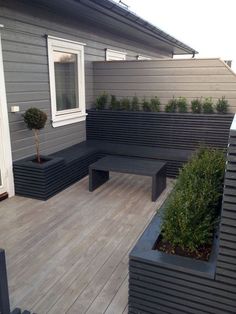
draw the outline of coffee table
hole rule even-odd
[[[89,166],[89,191],[93,191],[109,180],[109,171],[115,172],[126,173],[146,176],[150,176],[152,179],[152,201],[156,201],[159,196],[166,187],[166,163],[164,162],[153,160],[127,157],[113,156],[107,156],[100,159],[94,163]]]

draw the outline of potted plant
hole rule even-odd
[[[47,120],[47,116],[46,113],[37,108],[29,108],[23,116],[24,121],[28,129],[33,130],[36,151],[36,155],[31,156],[18,161],[14,162],[13,166],[15,189],[16,194],[30,197],[45,200],[62,190],[64,186],[64,173],[65,163],[63,158],[41,155],[40,150],[40,146],[39,131],[44,128]]]
[[[226,243],[236,237],[229,234],[235,234],[231,227],[221,226],[220,232],[217,226],[221,220],[228,221],[232,213],[225,204],[226,212],[221,212],[221,203],[223,191],[223,180],[225,169],[225,157],[222,151],[211,149],[201,149],[183,169],[180,173],[172,193],[148,226],[130,254],[129,265],[129,311],[135,313],[234,313],[236,305],[234,291],[236,281],[232,271],[228,270],[228,264],[233,259],[227,254],[235,254],[235,246]],[[228,234],[223,231],[227,229]],[[231,164],[228,169],[232,169]]]
[[[28,129],[33,130],[35,140],[36,152],[36,162],[40,163],[44,161],[41,157],[40,154],[40,148],[39,143],[40,145],[39,136],[39,130],[43,129],[45,126],[47,120],[47,116],[46,113],[37,108],[31,108],[27,110],[23,116],[24,117],[24,121],[28,128]]]

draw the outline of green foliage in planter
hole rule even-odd
[[[178,246],[191,251],[195,251],[199,246],[207,244],[211,242],[214,229],[219,213],[223,191],[223,182],[225,167],[225,157],[223,151],[211,149],[201,148],[189,162],[184,167],[180,173],[178,178],[172,195],[167,205],[163,219],[163,234],[165,239],[173,245]]]
[[[120,103],[120,109],[122,110],[129,111],[131,107],[131,103],[129,99],[130,98],[123,98]]]
[[[229,105],[227,100],[226,100],[224,96],[222,98],[218,99],[217,103],[216,104],[216,109],[218,113],[225,114],[227,113]]]
[[[97,110],[102,110],[106,109],[108,101],[108,94],[105,92],[102,93],[102,94],[97,97],[95,106]]]
[[[191,109],[193,113],[201,113],[202,109],[202,103],[201,99],[200,99],[196,98],[198,99],[193,99],[191,102]]]
[[[209,98],[205,98],[202,105],[203,113],[207,114],[211,114],[214,113],[213,101],[211,97],[207,97]]]
[[[174,98],[174,96],[171,100],[170,99],[168,103],[165,107],[165,112],[169,112],[172,113],[176,112],[177,108],[177,99]]]
[[[139,100],[137,96],[135,96],[132,98],[131,105],[131,111],[139,111]]]
[[[143,111],[148,112],[152,111],[151,110],[150,102],[144,98],[142,104]]]
[[[155,112],[159,112],[160,110],[161,103],[158,97],[154,97],[150,99],[150,111]]]
[[[39,109],[37,108],[29,108],[25,113],[23,116],[25,124],[27,125],[28,129],[33,130],[34,133],[36,150],[36,155],[38,163],[42,162],[41,161],[40,155],[39,138],[39,130],[44,128],[47,120],[47,114]]]
[[[186,113],[187,111],[187,105],[188,107],[187,99],[183,97],[179,97],[177,100],[177,106],[178,112],[182,113]]]
[[[120,108],[120,101],[117,100],[115,95],[111,95],[110,107],[108,107],[112,110],[119,110]]]

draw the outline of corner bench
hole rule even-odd
[[[138,158],[142,158],[166,162],[167,166],[167,177],[176,177],[180,168],[191,156],[193,152],[192,150],[172,149],[163,148],[111,143],[110,142],[94,140],[88,140],[57,152],[50,155],[50,156],[60,158],[63,160],[63,170],[62,168],[54,174],[60,177],[55,180],[53,178],[54,176],[52,171],[49,183],[41,179],[40,185],[35,181],[29,181],[27,177],[24,177],[24,160],[14,162],[13,169],[14,169],[15,185],[16,194],[19,195],[45,200],[51,197],[84,177],[88,174],[89,165],[95,162],[100,158],[111,155]]]

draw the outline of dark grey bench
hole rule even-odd
[[[166,187],[166,163],[154,160],[141,159],[135,158],[126,157],[110,156],[102,158],[89,166],[89,189],[91,192],[93,191],[109,180],[109,171],[116,172],[134,174],[146,176],[150,176],[152,179],[152,201],[155,201]]]

